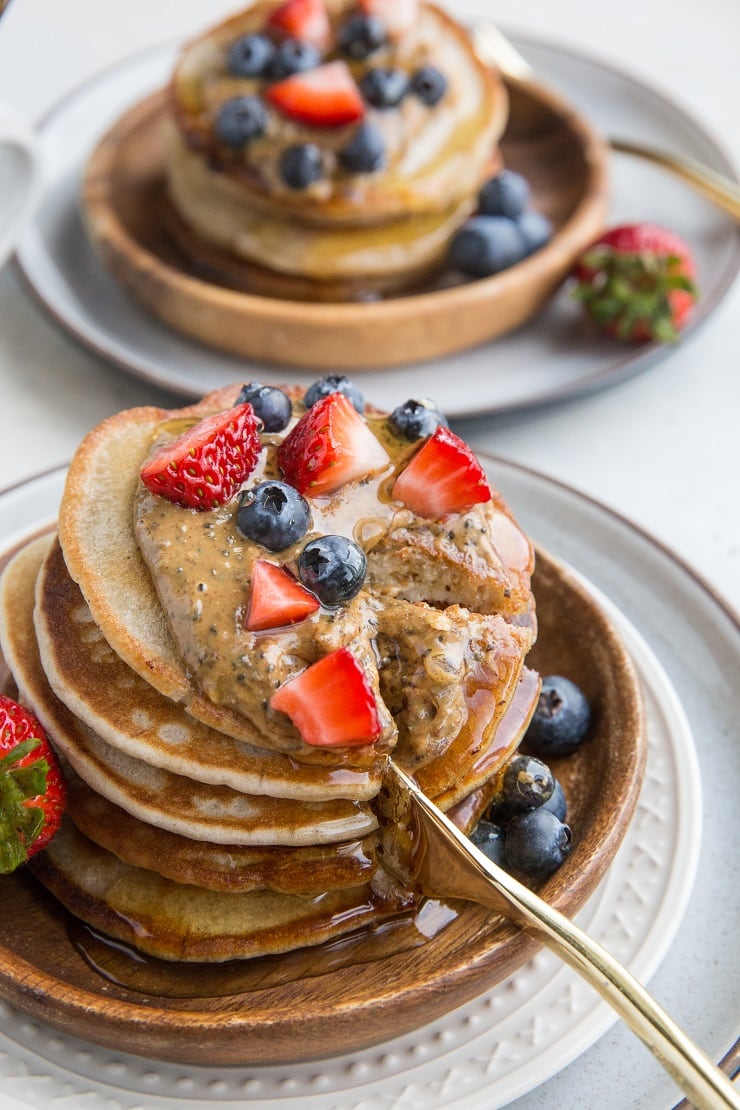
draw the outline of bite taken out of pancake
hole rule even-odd
[[[437,418],[418,435],[330,387],[310,404],[300,389],[286,389],[284,426],[268,432],[240,387],[233,385],[177,411],[142,407],[121,412],[94,428],[74,454],[60,507],[58,532],[31,543],[9,562],[0,580],[0,644],[19,691],[48,731],[69,775],[69,820],[31,869],[68,910],[93,926],[167,960],[215,961],[256,956],[314,944],[398,913],[415,900],[378,862],[376,799],[390,754],[467,833],[477,824],[526,728],[539,694],[540,677],[525,661],[536,636],[532,546],[468,447]],[[277,542],[273,530],[278,494],[291,502],[290,530]],[[267,522],[251,513],[265,489]],[[335,550],[345,560],[326,575]],[[186,471],[177,470],[183,443]]]

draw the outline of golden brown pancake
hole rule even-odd
[[[148,455],[202,417],[232,406],[240,387],[234,385],[181,410],[136,409],[108,418],[85,438],[72,461],[60,509],[59,536],[28,547],[11,561],[0,583],[3,647],[19,687],[69,765],[71,820],[35,869],[42,882],[84,921],[166,959],[221,960],[315,944],[400,908],[407,900],[376,860],[375,795],[389,749],[467,832],[487,805],[502,766],[516,748],[536,702],[540,679],[523,662],[537,632],[530,586],[533,550],[498,494],[487,504],[451,515],[444,523],[423,520],[388,493],[414,446],[396,437],[385,416],[369,412],[367,426],[384,448],[377,473],[346,483],[331,497],[310,498],[312,520],[305,538],[280,552],[277,561],[295,574],[297,553],[312,535],[340,534],[361,539],[367,550],[368,576],[356,597],[288,628],[250,632],[243,618],[254,563],[265,550],[235,527],[236,498],[214,510],[183,509],[145,490],[138,471]],[[306,744],[291,719],[270,707],[271,691],[342,646],[351,650],[374,694],[382,727],[380,741],[357,748],[322,749]],[[264,453],[248,484],[277,473],[277,436],[263,438]],[[292,391],[295,421],[306,411],[298,391]],[[215,899],[213,921],[204,920],[209,895]]]
[[[300,845],[336,842],[368,834],[377,823],[367,804],[339,798],[328,802],[299,801],[238,792],[229,787],[204,784],[137,760],[102,740],[55,696],[44,674],[33,625],[33,578],[26,573],[28,561],[23,551],[9,565],[0,580],[2,611],[2,651],[22,694],[73,768],[93,789],[128,812],[156,826],[198,839],[221,843]]]
[[[151,871],[129,865],[85,838],[67,818],[47,849],[33,858],[29,865],[36,876],[72,913],[108,935],[135,945],[139,950],[166,960],[216,962],[260,956],[320,943],[397,911],[412,900],[402,892],[375,894],[369,885],[328,892],[315,898],[265,890],[227,893],[174,882]]]
[[[235,741],[190,717],[177,702],[167,699],[117,656],[93,621],[92,615],[79,589],[68,574],[58,543],[53,543],[38,580],[35,619],[37,637],[45,674],[60,700],[106,742],[137,759],[204,783],[227,786],[248,793],[317,801],[338,797],[360,800],[372,797],[377,791],[379,775],[361,771],[325,769],[296,763],[283,755]]]
[[[446,11],[423,1],[412,24],[402,35],[390,34],[382,47],[363,60],[346,59],[338,45],[339,31],[356,10],[350,0],[328,0],[331,40],[323,52],[322,63],[346,64],[358,87],[370,69],[397,68],[411,75],[430,64],[443,73],[448,86],[442,99],[432,107],[410,92],[397,106],[378,109],[366,103],[363,121],[340,126],[308,125],[275,109],[263,78],[236,77],[228,70],[228,51],[246,33],[263,30],[277,0],[262,0],[187,43],[175,69],[166,101],[167,201],[163,216],[165,228],[190,268],[207,280],[253,293],[309,301],[343,301],[398,294],[418,287],[443,267],[450,239],[476,207],[480,185],[501,164],[496,145],[508,118],[508,99],[501,79],[479,60],[467,33]],[[266,131],[239,149],[225,145],[218,137],[215,123],[223,103],[242,95],[261,98],[266,111]],[[364,123],[381,133],[386,163],[374,172],[350,172],[343,166],[341,151]],[[319,179],[298,190],[285,181],[279,165],[284,151],[295,144],[310,144],[321,151],[322,171]]]
[[[85,783],[67,762],[62,762],[68,797],[68,812],[72,821],[87,838],[131,865],[156,872],[176,882],[193,884],[207,889],[234,892],[265,889],[294,894],[309,894],[361,885],[370,881],[376,869],[373,837],[338,844],[292,848],[230,844],[212,844],[176,834],[141,821],[104,798]]]

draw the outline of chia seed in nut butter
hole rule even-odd
[[[186,510],[139,486],[134,505],[135,532],[185,666],[205,695],[214,703],[230,707],[249,719],[277,750],[298,752],[303,742],[286,716],[269,708],[273,692],[327,653],[346,646],[359,662],[374,692],[382,730],[375,747],[379,755],[395,746],[409,768],[439,756],[469,717],[472,726],[484,691],[502,680],[477,654],[472,629],[490,640],[511,635],[511,624],[521,624],[523,636],[534,619],[526,606],[510,623],[500,617],[481,617],[448,599],[446,609],[406,601],[402,581],[380,580],[373,569],[373,551],[387,534],[422,528],[431,542],[430,560],[448,544],[471,563],[481,559],[527,579],[531,564],[531,546],[508,514],[495,500],[440,521],[422,521],[389,495],[396,472],[413,448],[393,435],[385,418],[368,416],[366,421],[392,460],[384,472],[347,484],[330,497],[309,498],[313,524],[298,543],[274,555],[237,532],[238,498],[213,511]],[[262,557],[295,571],[298,554],[306,543],[321,534],[340,534],[355,540],[368,554],[368,578],[355,599],[335,609],[322,609],[297,625],[263,632],[246,632],[244,622],[252,565]],[[304,408],[296,405],[292,422],[283,434],[263,436],[264,450],[247,486],[278,475],[276,449]],[[180,420],[164,424],[152,449],[179,436],[192,422]],[[505,645],[496,658],[503,669],[510,663]],[[492,707],[485,703],[486,721]]]

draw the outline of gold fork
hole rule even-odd
[[[407,886],[429,896],[468,900],[492,909],[533,934],[591,984],[649,1048],[698,1110],[740,1110],[740,1096],[724,1073],[688,1038],[634,977],[603,948],[568,919],[480,852],[423,793],[414,780],[390,760],[379,799],[381,826],[380,849],[385,866]]]
[[[635,156],[667,169],[738,221],[740,221],[740,185],[689,157],[681,157],[646,144],[615,137],[608,137],[607,142],[614,151]],[[487,64],[496,66],[503,74],[525,82],[534,82],[537,76],[529,63],[495,25],[487,21],[478,21],[471,26],[471,33],[477,53]]]

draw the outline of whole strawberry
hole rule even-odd
[[[199,510],[209,510],[224,504],[232,498],[256,466],[261,448],[259,433],[261,426],[249,403],[243,403],[225,411],[205,418],[186,431],[173,442],[157,450],[141,468],[141,478],[149,490],[183,507]]]
[[[657,225],[642,223],[616,227],[607,231],[581,256],[573,272],[577,285],[574,294],[601,330],[622,340],[671,342],[676,340],[692,309],[697,296],[695,263],[690,248],[676,233]]]
[[[47,845],[59,827],[66,803],[66,788],[59,765],[41,725],[30,712],[8,697],[0,694],[0,873],[9,873]]]

